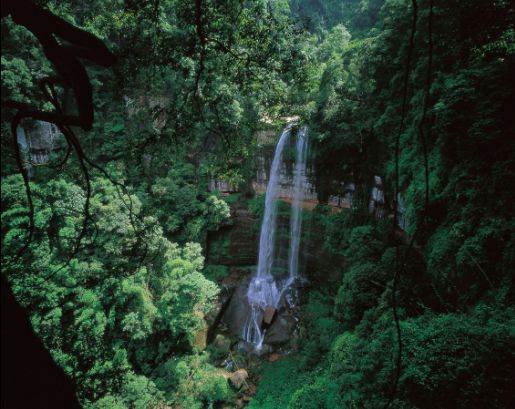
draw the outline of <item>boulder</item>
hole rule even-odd
[[[274,362],[280,359],[281,357],[281,355],[276,353],[274,353],[270,355],[268,360],[270,361],[268,362]]]
[[[239,369],[231,374],[229,378],[229,380],[234,387],[238,390],[242,387],[248,377],[248,372],[244,369]]]
[[[291,338],[291,337],[296,325],[296,320],[293,316],[284,314],[278,314],[266,333],[264,342],[268,344],[280,344],[288,342]]]

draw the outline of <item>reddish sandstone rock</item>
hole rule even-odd
[[[282,357],[278,354],[276,353],[269,355],[269,360],[270,362],[274,362],[280,359]]]
[[[267,306],[264,312],[263,321],[265,324],[270,325],[275,315],[276,311],[276,309],[272,306],[268,305],[270,306]]]

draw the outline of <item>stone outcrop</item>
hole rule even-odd
[[[244,369],[240,369],[230,374],[229,379],[230,383],[238,390],[241,389],[244,384],[245,384],[248,377],[248,372]]]
[[[29,163],[26,165],[30,177],[32,174],[31,164],[37,165],[44,164],[48,162],[52,153],[57,152],[63,149],[63,140],[60,132],[55,124],[43,121],[27,121],[23,121],[23,125],[18,126],[17,131],[17,140],[22,152],[27,155]]]
[[[226,310],[229,305],[235,289],[234,287],[223,286],[222,290],[217,297],[213,302],[213,306],[210,311],[206,315],[205,320],[207,324],[209,329],[207,335],[207,343],[211,343],[215,338],[219,325],[224,314]]]
[[[209,328],[205,320],[204,314],[200,311],[196,311],[195,314],[201,321],[201,325],[199,329],[195,333],[193,343],[195,347],[199,350],[204,350],[207,346],[207,340],[208,332]]]
[[[247,288],[251,278],[251,273],[240,277],[239,281],[233,282],[235,285],[234,293],[228,306],[222,318],[222,321],[229,331],[231,335],[237,338],[241,337],[244,325],[250,313],[250,308],[247,296]]]
[[[384,213],[385,202],[383,186],[382,179],[378,176],[374,176],[374,183],[371,190],[371,195],[369,205],[369,212],[379,219],[384,217]]]
[[[129,96],[124,96],[126,110],[129,117],[130,118],[142,113],[152,118],[152,126],[157,131],[161,131],[167,123],[167,116],[166,109],[169,103],[169,98],[165,95],[140,95],[134,98],[130,98]]]
[[[204,350],[207,346],[207,342],[208,328],[207,324],[204,323],[202,327],[196,332],[193,344],[200,350]]]
[[[208,184],[207,188],[209,192],[219,191],[220,193],[225,194],[236,192],[238,191],[237,187],[228,182],[221,180],[215,179],[211,179]]]

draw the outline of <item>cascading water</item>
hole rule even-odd
[[[289,272],[287,280],[281,285],[276,280],[272,273],[272,269],[274,262],[274,248],[277,225],[277,196],[280,179],[280,173],[284,148],[290,136],[293,124],[289,123],[283,131],[276,147],[265,197],[265,210],[260,235],[258,264],[256,273],[249,285],[247,296],[251,311],[243,329],[242,337],[245,341],[255,344],[259,350],[264,342],[265,332],[261,327],[264,314],[266,308],[277,309],[279,303],[284,292],[293,282],[298,275],[298,264],[301,224],[301,206],[305,173],[307,148],[307,132],[305,127],[298,134],[298,139],[296,145],[296,160],[294,171],[292,206],[292,214],[290,222],[290,235],[289,260],[288,266]]]
[[[303,127],[299,133],[296,145],[296,160],[294,172],[293,186],[292,213],[290,225],[290,237],[289,260],[289,279],[294,280],[298,275],[299,250],[301,229],[301,213],[302,209],[301,204],[303,198],[307,151],[307,128]]]

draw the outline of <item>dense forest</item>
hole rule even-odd
[[[377,408],[510,408],[515,402],[515,312],[513,278],[515,267],[515,9],[509,0],[105,0],[19,0],[2,2],[1,156],[2,274],[49,354],[74,385],[80,406],[93,409],[212,408],[290,409]],[[307,177],[315,197],[302,211],[300,241],[301,276],[296,303],[274,309],[270,322],[295,322],[285,335],[268,330],[264,349],[252,347],[232,332],[226,317],[235,307],[239,288],[247,286],[258,262],[259,234],[266,209],[265,192],[257,189],[256,174],[263,167],[268,181],[272,153],[287,122],[294,137],[308,129]],[[278,201],[278,224],[288,219],[293,201]],[[296,146],[286,143],[287,167],[292,174]],[[333,204],[348,192],[353,185],[350,205]]]

